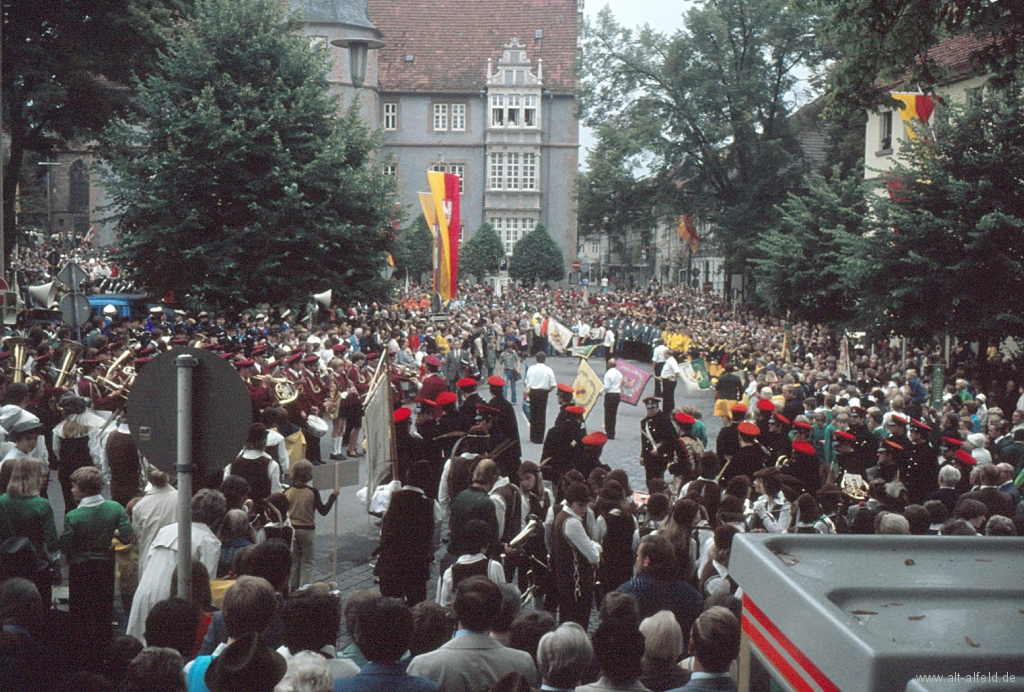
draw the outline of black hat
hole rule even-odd
[[[275,686],[284,676],[287,670],[287,663],[283,656],[267,646],[259,634],[250,632],[226,647],[221,654],[213,659],[204,675],[204,681],[211,692],[271,692]]]

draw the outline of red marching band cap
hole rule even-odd
[[[932,431],[932,427],[917,419],[911,419],[910,422],[913,427],[918,430],[922,431],[923,433],[927,433]]]
[[[443,364],[440,359],[433,355],[428,355],[424,360],[425,364],[435,367],[439,367]]]
[[[584,415],[586,411],[584,407],[577,405],[566,406],[566,412],[570,414],[577,415]]]
[[[556,385],[559,392],[567,393],[572,394],[574,390],[570,385],[562,384],[564,383],[560,383]]]
[[[946,437],[940,437],[941,446],[944,446],[948,448],[959,448],[963,446],[963,441],[956,438]]]
[[[856,436],[846,431],[838,430],[833,434],[835,438],[844,442],[856,442]]]
[[[773,418],[782,424],[787,426],[792,423],[788,419],[777,412],[773,413]]]
[[[680,424],[685,425],[691,425],[695,423],[696,419],[691,415],[685,412],[679,411],[674,416],[675,420]]]
[[[792,424],[794,428],[807,431],[811,431],[813,428],[813,424],[803,421],[794,421]]]
[[[407,421],[411,417],[412,413],[411,409],[404,407],[400,407],[393,412],[393,418],[395,423]]]
[[[585,436],[581,441],[583,445],[592,446],[602,446],[607,443],[608,439],[607,435],[601,431],[596,431]]]
[[[485,416],[494,416],[499,414],[500,410],[483,403],[478,403],[476,406],[477,412]]]
[[[739,423],[737,430],[741,435],[756,436],[760,434],[760,430],[757,425],[749,422]]]
[[[417,397],[414,401],[419,404],[423,407],[436,408],[438,405],[436,401],[420,397]]]
[[[774,402],[769,399],[759,399],[756,406],[759,411],[768,412],[774,412],[776,409]]]
[[[451,392],[446,391],[438,394],[436,400],[436,404],[439,406],[447,406],[456,403],[458,398],[457,395]]]
[[[899,424],[905,426],[907,425],[909,421],[908,418],[898,414],[892,414],[890,418],[890,422]]]
[[[740,403],[736,403],[729,409],[733,413],[747,413],[749,409],[745,404]]]
[[[878,448],[878,452],[886,452],[903,451],[904,447],[888,439],[882,439]]]
[[[475,388],[478,384],[478,380],[468,377],[464,377],[456,383],[457,387],[461,389]]]
[[[792,451],[796,453],[814,456],[816,452],[812,444],[803,440],[797,440],[792,443]]]
[[[489,377],[487,381],[490,386],[497,387],[504,387],[507,383],[505,379],[499,376],[495,375],[490,377]]]
[[[235,361],[234,361],[233,365],[237,368],[243,368],[250,367],[254,365],[254,360],[250,359],[240,359]]]
[[[977,464],[977,460],[971,455],[971,453],[961,448],[957,450],[955,457],[957,460],[967,465],[974,466]]]

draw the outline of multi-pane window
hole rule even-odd
[[[490,223],[503,242],[506,254],[511,255],[517,242],[528,233],[532,232],[536,226],[536,219],[532,218],[514,218],[495,217],[490,219]]]
[[[532,190],[536,189],[536,165],[537,155],[532,153],[522,154],[522,183],[521,188],[524,190]]]
[[[397,175],[397,164],[386,164],[384,167],[384,171],[385,175],[393,176]]]
[[[523,98],[523,125],[526,127],[537,127],[537,111],[538,97],[535,95],[525,95]]]
[[[889,111],[881,114],[880,121],[880,135],[879,148],[883,151],[887,151],[892,149],[893,112]]]
[[[536,222],[536,220],[531,218],[526,218],[522,220],[522,228],[524,236],[534,230]]]
[[[599,243],[591,243],[591,254],[594,255],[599,255],[600,253],[600,248]]]
[[[505,108],[504,110],[505,99],[504,95],[500,94],[491,95],[491,120],[492,126],[504,126],[505,122]]]
[[[436,131],[443,131],[448,129],[448,104],[434,104],[433,109],[433,129]]]
[[[519,95],[508,95],[507,98],[506,124],[510,127],[516,127],[520,126],[521,122],[520,116],[521,112],[520,106],[523,98]]]
[[[506,156],[506,167],[507,175],[506,188],[512,190],[519,189],[520,183],[520,154],[516,153],[508,153]]]
[[[506,253],[511,254],[515,244],[519,239],[519,218],[507,218],[505,225],[505,239]]]
[[[383,127],[384,125],[384,130],[397,130],[398,108],[398,103],[385,103],[383,106],[384,116]]]
[[[495,190],[500,190],[505,188],[505,168],[504,164],[505,156],[503,153],[491,153],[490,157],[489,188]]]
[[[466,128],[466,104],[451,104],[451,130],[456,131],[464,131]]]
[[[465,164],[461,164],[441,162],[437,162],[430,165],[430,171],[454,174],[459,177],[460,185],[460,194],[464,193],[465,175]]]

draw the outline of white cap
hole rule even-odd
[[[103,314],[108,315],[113,315],[117,314],[117,308],[112,304],[107,304],[103,309]]]

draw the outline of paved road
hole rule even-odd
[[[335,580],[342,591],[373,586],[371,554],[378,542],[379,530],[373,517],[368,515],[355,496],[358,487],[343,488],[338,504],[338,570],[332,579],[334,516],[319,517],[317,523],[317,547],[316,578]],[[640,446],[639,424],[644,414],[644,407],[621,404],[618,413],[616,438],[607,443],[601,459],[610,466],[627,470],[634,489],[645,489],[644,473],[638,462]],[[710,390],[689,394],[680,386],[675,393],[677,407],[692,405],[704,412],[703,420],[708,429],[709,443],[712,447],[722,422],[711,415],[714,401]],[[574,357],[556,357],[548,360],[560,382],[571,384],[575,378],[579,360]],[[541,446],[530,443],[528,437],[528,423],[522,413],[521,397],[517,403],[524,459],[540,460]],[[588,420],[588,431],[603,429],[603,404],[599,399]],[[547,410],[548,426],[553,424],[558,408],[551,396]],[[599,377],[604,375],[603,363],[595,359],[591,363]],[[653,393],[653,379],[647,384],[646,397]],[[365,484],[365,467],[360,475],[360,482]],[[437,577],[434,573],[429,589],[433,589]],[[636,364],[650,372],[650,364]],[[324,458],[329,456],[325,447]]]

